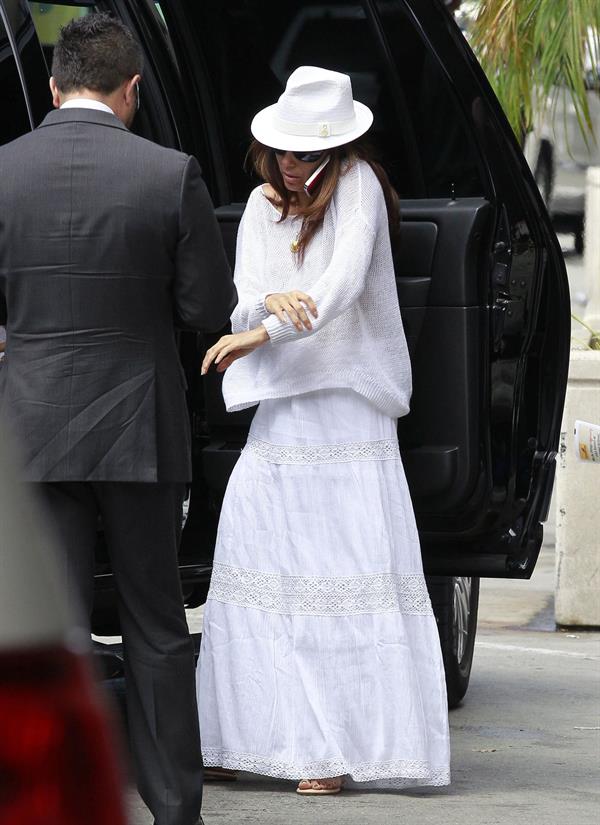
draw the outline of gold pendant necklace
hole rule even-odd
[[[304,219],[301,224],[300,229],[297,233],[295,238],[291,241],[290,246],[291,252],[294,254],[298,254],[300,247],[300,240],[302,235],[302,231],[304,226]]]

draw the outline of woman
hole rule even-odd
[[[252,191],[239,229],[235,277],[240,302],[232,317],[232,331],[207,352],[201,371],[227,369],[222,389],[229,412],[259,404],[244,451],[232,475],[223,504],[198,669],[198,691],[204,763],[299,781],[298,793],[338,793],[345,780],[370,786],[441,785],[449,783],[449,749],[445,684],[438,636],[423,576],[417,530],[398,449],[395,419],[407,413],[411,387],[410,365],[397,301],[388,221],[397,222],[397,200],[384,173],[355,142],[371,126],[372,112],[353,100],[349,77],[314,67],[301,67],[292,74],[278,103],[260,112],[252,122],[254,166],[266,182]]]

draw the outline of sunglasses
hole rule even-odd
[[[306,163],[311,163],[316,161],[320,159],[324,153],[323,151],[316,151],[312,152],[291,152],[298,161]],[[273,149],[274,153],[279,156],[282,156],[286,154],[287,150]]]

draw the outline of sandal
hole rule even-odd
[[[343,786],[343,777],[333,777],[322,779],[301,779],[295,792],[301,795],[331,795],[338,794],[341,790]],[[306,785],[306,787],[301,786]]]
[[[204,772],[204,777],[205,781],[222,781],[224,782],[237,780],[237,774],[235,771],[216,766],[211,766],[209,767],[205,767]]]

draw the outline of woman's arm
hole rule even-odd
[[[221,337],[217,343],[206,352],[201,369],[201,375],[206,375],[213,362],[216,366],[217,372],[223,372],[236,360],[250,354],[268,341],[268,335],[263,325],[259,324],[256,328],[242,332],[235,333]]]
[[[319,279],[310,289],[310,294],[318,310],[318,316],[312,320],[311,328],[298,330],[294,325],[284,322],[273,313],[261,321],[272,342],[279,343],[301,339],[316,332],[332,320],[347,310],[359,299],[365,288],[371,263],[378,224],[385,215],[385,204],[379,183],[369,168],[366,181],[362,182],[363,171],[359,165],[348,174],[353,177],[346,182],[342,178],[333,254],[329,264]]]
[[[270,311],[277,313],[282,323],[296,324],[299,329],[310,328],[310,322],[303,304],[316,317],[317,311],[311,296],[296,290],[291,292],[266,294],[261,291],[260,275],[265,260],[265,245],[262,239],[264,230],[256,213],[257,203],[252,199],[261,196],[259,192],[250,196],[239,226],[236,251],[235,283],[238,291],[239,301],[231,317],[232,334],[221,337],[217,343],[207,351],[202,363],[201,374],[205,375],[214,363],[218,372],[222,372],[236,360],[249,354],[269,340],[269,336],[261,321],[269,317]],[[268,299],[270,309],[265,308]]]
[[[288,318],[300,330],[304,327],[310,330],[310,322],[306,313],[306,308],[315,315],[316,309],[311,297],[298,290],[284,293],[266,293],[261,277],[265,259],[266,245],[263,240],[265,228],[260,219],[257,208],[263,196],[259,188],[250,197],[239,226],[236,245],[236,262],[234,280],[238,293],[238,303],[230,317],[233,333],[248,331],[255,328],[273,312],[284,323],[288,323]]]
[[[311,328],[300,329],[289,323],[284,323],[274,314],[261,321],[273,343],[298,340],[314,333],[347,310],[358,300],[365,288],[372,257],[375,236],[371,228],[360,220],[347,225],[343,231],[336,235],[334,252],[329,265],[317,282],[311,289],[311,295],[318,310],[318,316],[312,320]]]
[[[266,293],[260,279],[265,257],[264,229],[261,225],[257,211],[258,204],[256,200],[257,196],[263,197],[259,192],[253,192],[250,196],[245,210],[240,221],[236,244],[236,258],[234,280],[238,293],[238,302],[231,316],[232,332],[244,332],[256,327],[260,322],[268,317],[269,313],[264,304]]]

